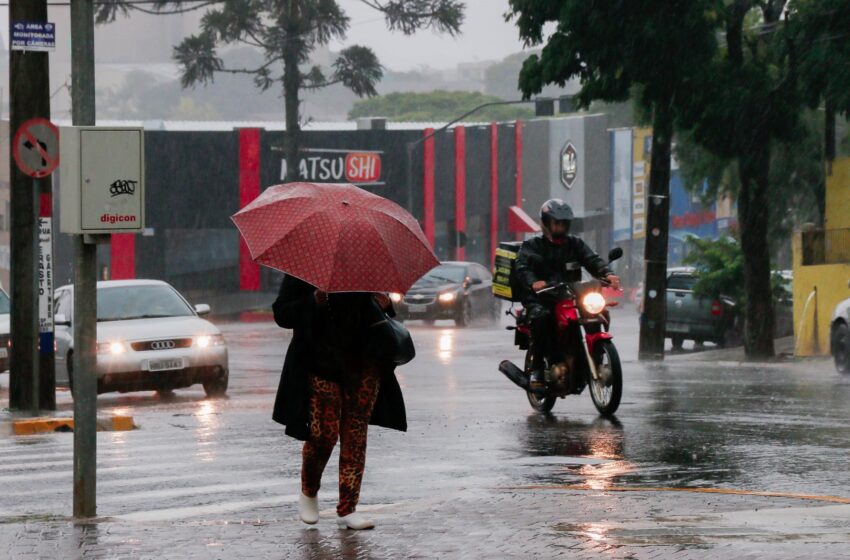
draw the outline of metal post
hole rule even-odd
[[[75,237],[74,295],[73,325],[75,349],[73,359],[74,383],[74,414],[75,420],[74,443],[74,517],[88,518],[96,515],[96,350],[96,301],[97,247],[95,240],[79,235]],[[75,126],[95,125],[94,66],[94,11],[93,0],[71,0],[72,69],[72,119]]]
[[[97,245],[87,242],[83,235],[76,235],[75,240],[74,294],[73,324],[75,349],[73,359],[74,385],[74,517],[90,518],[96,516],[96,404],[97,398],[95,366],[96,362],[96,267]]]

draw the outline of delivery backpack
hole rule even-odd
[[[494,296],[508,301],[517,302],[521,301],[522,297],[522,288],[516,273],[516,262],[522,242],[500,242],[495,254],[495,267],[492,288]]]

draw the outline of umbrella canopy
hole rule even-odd
[[[288,183],[271,187],[232,217],[256,262],[299,278],[326,292],[346,292],[359,291],[404,293],[420,277],[439,263],[415,218],[393,202],[349,184]]]

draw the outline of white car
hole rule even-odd
[[[842,373],[850,373],[850,297],[839,303],[836,307],[831,317],[830,340],[831,353],[834,358],[836,369]]]
[[[124,280],[97,282],[97,393],[154,390],[163,393],[201,383],[209,397],[225,394],[228,384],[228,352],[222,335],[214,325],[200,317],[210,312],[209,306],[202,304],[192,307],[181,294],[165,282],[153,280]],[[56,355],[56,381],[73,387],[73,285],[65,285],[55,291]]]
[[[10,301],[9,297],[4,290],[0,287],[0,372],[8,371],[9,363],[10,319]]]

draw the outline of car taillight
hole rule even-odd
[[[712,316],[721,316],[723,312],[722,302],[718,300],[714,300],[711,305],[711,312]]]

